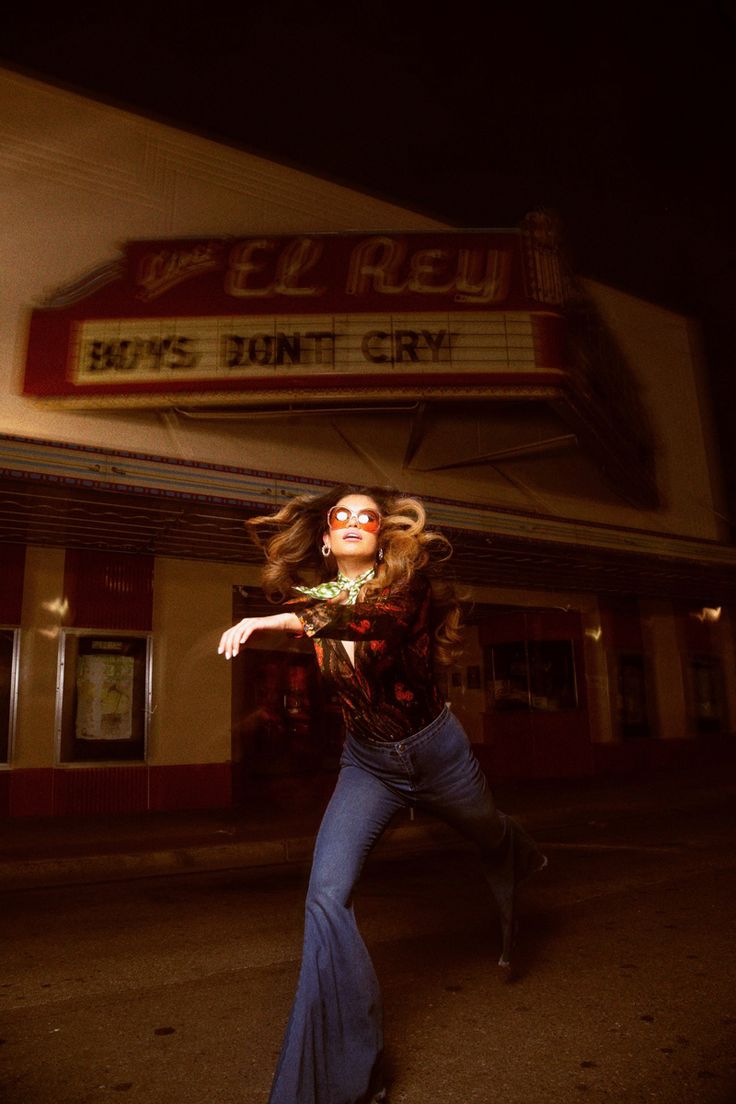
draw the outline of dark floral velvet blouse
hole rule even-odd
[[[410,583],[385,590],[374,599],[350,605],[331,600],[317,601],[306,609],[294,611],[312,642],[323,678],[340,703],[346,727],[353,736],[371,743],[401,740],[422,729],[438,716],[444,704],[433,673],[432,659],[431,588],[427,578],[415,576]],[[343,644],[343,640],[354,640],[354,667]]]

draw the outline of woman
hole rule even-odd
[[[352,893],[367,856],[396,811],[409,806],[429,810],[451,824],[478,845],[487,881],[501,917],[502,949],[499,966],[508,976],[511,966],[514,889],[521,879],[547,863],[532,840],[511,820],[498,811],[464,731],[444,702],[434,674],[435,663],[450,663],[459,643],[459,609],[452,586],[441,578],[440,565],[452,551],[445,538],[425,528],[425,512],[419,501],[383,491],[341,487],[318,496],[296,498],[275,514],[250,523],[265,554],[264,591],[275,601],[297,600],[298,605],[270,616],[244,619],[223,634],[218,651],[233,658],[254,632],[276,630],[310,636],[322,675],[340,700],[347,732],[336,787],[324,815],[316,843],[307,897],[303,957],[297,991],[271,1093],[270,1104],[364,1104],[386,1100],[381,1070],[382,1038],[380,995],[374,971],[353,917]]]

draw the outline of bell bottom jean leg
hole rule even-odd
[[[481,859],[484,876],[500,918],[501,934],[500,967],[510,969],[515,923],[514,908],[518,885],[528,876],[545,865],[546,861],[534,841],[517,822],[497,809],[489,785],[460,722],[449,712],[434,738],[409,751],[413,758],[416,802],[448,823],[476,845]]]
[[[380,1068],[383,1045],[381,1000],[378,982],[368,953],[357,927],[352,905],[353,890],[369,852],[393,816],[406,801],[376,777],[350,761],[345,754],[335,789],[327,808],[316,841],[306,902],[303,953],[298,985],[268,1104],[364,1104],[381,1087]]]

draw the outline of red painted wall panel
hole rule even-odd
[[[0,544],[0,623],[8,625],[20,625],[24,580],[25,558],[25,545]]]
[[[601,597],[599,601],[605,642],[608,646],[621,651],[643,652],[642,626],[638,599],[634,597]]]
[[[229,807],[232,802],[232,763],[226,763],[152,767],[141,765],[75,768],[13,769],[0,773],[0,817],[89,815],[139,813],[149,811],[171,811]]]
[[[150,810],[160,810],[223,808],[232,804],[232,763],[183,765],[179,766],[155,766],[150,768]]]
[[[127,555],[123,553],[100,552],[86,549],[71,549],[66,552],[65,567],[65,595],[70,606],[65,621],[68,626],[110,629],[150,631],[152,621],[153,573],[153,557],[149,555]]]
[[[35,816],[50,816],[53,812],[54,772],[52,768],[33,768],[29,769],[12,769],[9,773],[9,813],[10,817]]]
[[[147,808],[148,791],[147,768],[142,765],[129,767],[107,767],[72,770],[55,770],[54,775],[54,815],[142,812]]]

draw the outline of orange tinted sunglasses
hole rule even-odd
[[[327,514],[327,521],[330,529],[343,529],[349,527],[353,519],[359,528],[371,533],[377,533],[381,523],[381,515],[373,509],[361,509],[355,512],[344,506],[333,506]]]

